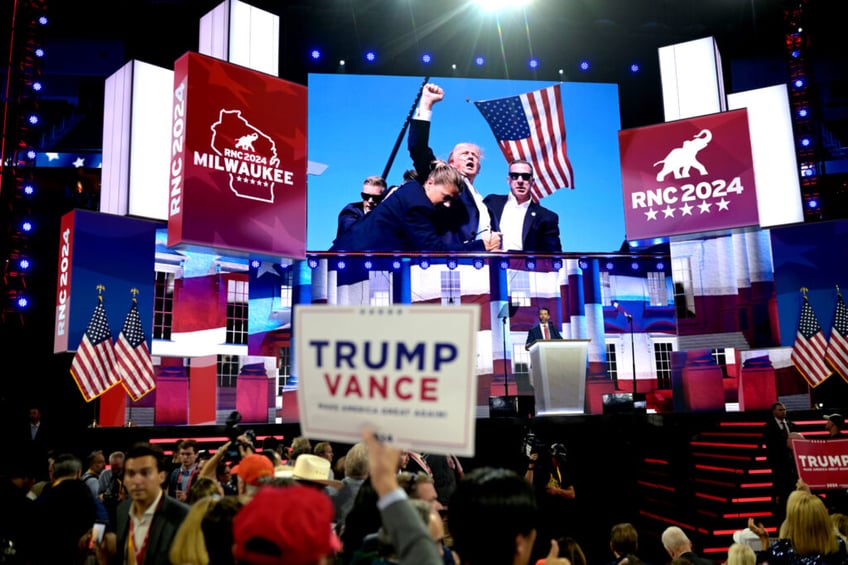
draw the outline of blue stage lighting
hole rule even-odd
[[[364,267],[365,269],[370,271],[373,267],[373,261],[369,259],[368,259],[364,261]]]
[[[485,58],[481,56],[477,56],[475,59],[475,64],[478,66],[483,66],[485,63]]]
[[[336,266],[337,266],[337,270],[342,270],[346,268],[346,264],[345,261],[340,259],[339,261],[338,259]]]
[[[23,271],[28,270],[30,266],[30,262],[27,258],[22,258],[19,262],[19,269]]]
[[[639,265],[637,262],[633,262],[631,265],[631,269],[633,270],[637,270],[639,269]]]
[[[421,259],[419,262],[419,267],[424,270],[426,270],[430,265],[430,264],[429,260],[425,259]]]
[[[536,269],[536,263],[535,259],[528,259],[526,262],[526,268],[531,271]]]
[[[659,271],[663,271],[664,269],[664,263],[660,262],[658,262],[656,266],[657,270]]]
[[[500,260],[499,265],[500,269],[505,270],[509,269],[509,261],[505,259],[501,259],[503,260]]]
[[[801,88],[805,85],[805,81],[802,79],[796,79],[793,84],[797,88]]]
[[[47,25],[48,23],[48,19],[46,16],[42,15],[43,16],[39,16],[38,21],[39,24],[42,25]]]
[[[251,268],[256,269],[258,269],[261,263],[259,260],[255,259],[254,259],[250,261]]]
[[[32,184],[28,183],[23,186],[23,191],[25,195],[30,195],[34,194],[34,187]]]
[[[313,269],[317,268],[319,263],[317,259],[313,257],[309,257],[307,261],[308,266],[312,269]]]
[[[376,59],[376,53],[372,51],[368,51],[365,55],[365,59],[369,62],[374,62]]]
[[[25,309],[29,304],[28,300],[25,296],[21,296],[17,298],[16,302],[17,306],[21,309]]]
[[[453,270],[457,268],[458,264],[457,260],[454,258],[449,258],[447,261],[447,267],[451,270]]]
[[[43,49],[41,48],[36,48],[34,52],[35,55],[40,58],[44,56],[45,53]]]
[[[791,56],[794,58],[796,58],[800,57],[800,51],[796,49],[791,52]]]
[[[39,123],[39,119],[38,115],[34,114],[32,114],[28,117],[28,121],[31,125],[35,125]]]
[[[392,262],[392,268],[395,270],[399,270],[401,267],[401,261],[398,259],[394,259]]]
[[[431,55],[428,53],[426,53],[422,55],[421,59],[422,63],[427,64],[431,63],[432,59]]]
[[[28,159],[35,159],[37,155],[36,151],[32,149],[29,149],[26,154]]]
[[[562,269],[563,265],[563,263],[561,259],[554,259],[552,262],[552,266],[555,271],[558,271]]]
[[[584,60],[580,62],[579,66],[580,70],[584,71],[588,71],[590,67],[590,66],[589,62]]]
[[[808,115],[808,110],[805,108],[800,108],[797,113],[798,117],[802,118],[806,118]]]
[[[21,226],[22,231],[26,232],[30,232],[33,228],[33,224],[29,221],[27,220],[22,223]]]
[[[634,63],[630,65],[630,71],[633,73],[638,73],[640,69],[640,67],[638,64]]]
[[[318,60],[321,58],[321,54],[320,50],[316,49],[313,49],[310,54],[311,58],[314,60]]]
[[[807,201],[807,207],[811,209],[816,209],[818,206],[818,201],[814,198]]]
[[[808,147],[811,143],[811,142],[810,138],[806,137],[805,137],[801,139],[801,142],[800,142],[803,147]]]
[[[36,81],[32,83],[32,89],[37,92],[42,90],[43,86],[41,82],[37,81]]]
[[[485,263],[483,259],[479,258],[475,258],[473,261],[473,265],[475,269],[479,270],[483,268]]]
[[[539,65],[539,61],[535,58],[531,58],[528,64],[531,69],[537,69]]]

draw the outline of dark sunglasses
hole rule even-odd
[[[518,180],[520,178],[526,181],[528,181],[532,179],[533,178],[531,173],[530,173],[509,172],[509,175],[510,179],[514,180]]]
[[[372,200],[373,200],[377,203],[379,203],[383,200],[384,196],[382,195],[377,195],[361,192],[361,197],[363,201]]]

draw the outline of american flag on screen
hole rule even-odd
[[[838,293],[832,329],[826,352],[825,358],[832,368],[848,382],[848,309],[847,309],[841,293]]]
[[[507,161],[522,159],[532,163],[535,173],[536,181],[531,191],[533,199],[537,201],[561,188],[574,188],[573,171],[567,155],[566,140],[560,84],[516,96],[474,102],[490,126]]]
[[[97,304],[72,361],[70,371],[86,401],[90,402],[118,383],[114,372],[115,358],[110,330],[101,295]]]
[[[133,302],[115,345],[116,364],[115,369],[125,389],[135,402],[155,388],[154,369],[151,355],[146,343],[137,305],[137,301],[133,297]]]
[[[819,323],[806,296],[804,295],[796,338],[790,359],[811,387],[816,387],[829,377],[833,373],[825,361],[825,353],[828,346]]]

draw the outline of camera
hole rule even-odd
[[[239,427],[242,417],[238,411],[234,411],[226,418],[225,427],[227,437],[230,442],[230,446],[227,455],[230,457],[239,457],[239,446],[248,447],[254,449],[256,438],[255,432],[251,429],[242,431]],[[243,442],[238,438],[243,435],[250,443]]]

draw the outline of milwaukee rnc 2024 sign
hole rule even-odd
[[[625,219],[626,239],[633,240],[694,233],[759,225],[747,110],[741,109],[619,132]]]
[[[306,87],[223,61],[194,53],[187,53],[176,61],[174,73],[168,225],[168,247],[189,244],[262,255],[304,258],[306,231],[307,124],[306,120],[307,94]]]

